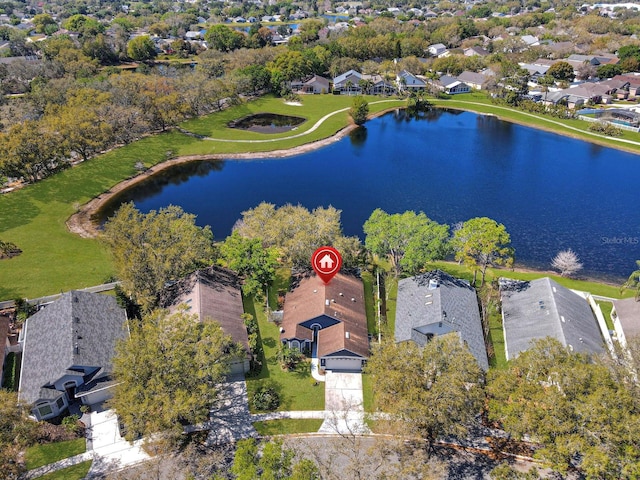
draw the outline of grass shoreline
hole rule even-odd
[[[176,131],[146,137],[132,144],[113,150],[37,183],[7,194],[0,195],[0,239],[16,243],[23,251],[22,255],[0,262],[0,299],[33,298],[57,292],[101,284],[114,272],[106,247],[94,238],[84,238],[69,231],[78,210],[89,212],[89,204],[117,190],[119,185],[129,186],[179,161],[199,161],[204,159],[269,158],[293,155],[329,144],[342,138],[352,130],[345,108],[351,104],[352,98],[341,96],[309,96],[304,98],[303,107],[299,113],[307,116],[308,124],[299,131],[309,131],[325,115],[327,119],[313,131],[295,139],[280,138],[270,144],[234,143],[198,139]],[[267,96],[237,107],[183,123],[181,128],[197,125],[200,132],[215,131],[231,117],[266,110],[291,112],[291,108],[278,99]],[[494,115],[504,120],[543,130],[542,122],[520,121],[523,112],[506,109],[500,111],[481,94],[474,93],[447,100],[433,100],[434,106],[472,111],[484,115]],[[406,100],[368,97],[372,117],[406,106]],[[246,140],[265,138],[263,134],[225,133]],[[143,178],[135,165],[141,162],[151,171]],[[592,136],[585,131],[583,136],[574,134],[568,135],[595,143]],[[552,133],[569,134],[551,128]],[[338,114],[326,115],[341,109]],[[640,146],[633,153],[640,154]],[[605,143],[609,147],[621,147]],[[597,277],[598,282],[607,281]]]

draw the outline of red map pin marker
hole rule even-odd
[[[342,264],[342,258],[339,252],[335,248],[328,246],[324,246],[317,249],[313,254],[311,260],[312,267],[325,284],[328,284],[333,277],[340,271]]]

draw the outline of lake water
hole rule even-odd
[[[504,224],[511,235],[518,265],[547,269],[553,256],[562,249],[571,248],[577,252],[585,267],[583,274],[616,281],[627,277],[640,257],[640,156],[466,112],[436,110],[419,119],[411,118],[400,110],[370,121],[350,136],[325,148],[303,155],[283,159],[201,162],[177,167],[126,193],[119,201],[133,200],[144,213],[173,203],[198,216],[198,224],[211,225],[217,240],[227,236],[242,212],[264,201],[276,204],[299,203],[309,208],[332,205],[342,211],[344,234],[363,237],[362,226],[373,210],[379,207],[390,213],[408,210],[424,211],[430,218],[442,223],[454,224],[477,216],[487,216]]]

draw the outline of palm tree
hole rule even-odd
[[[631,289],[635,289],[635,300],[640,302],[640,260],[637,260],[636,262],[638,269],[631,273],[628,279],[623,286],[623,288]]]

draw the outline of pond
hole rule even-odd
[[[232,121],[226,125],[230,128],[236,128],[261,133],[280,133],[292,130],[306,121],[305,118],[268,113],[258,113]]]
[[[127,192],[117,202],[132,200],[144,212],[174,203],[197,215],[199,225],[211,225],[217,240],[227,236],[243,211],[265,201],[278,205],[299,203],[309,208],[332,205],[341,210],[344,233],[363,237],[362,225],[376,207],[392,213],[408,210],[424,211],[433,220],[451,225],[478,216],[487,216],[504,224],[511,236],[518,264],[548,270],[550,261],[559,250],[573,248],[584,264],[584,275],[616,281],[628,276],[640,255],[640,210],[638,206],[638,189],[640,177],[640,156],[467,112],[435,110],[419,118],[412,117],[399,110],[370,121],[350,136],[325,148],[302,155],[283,159],[198,162],[170,170]]]

